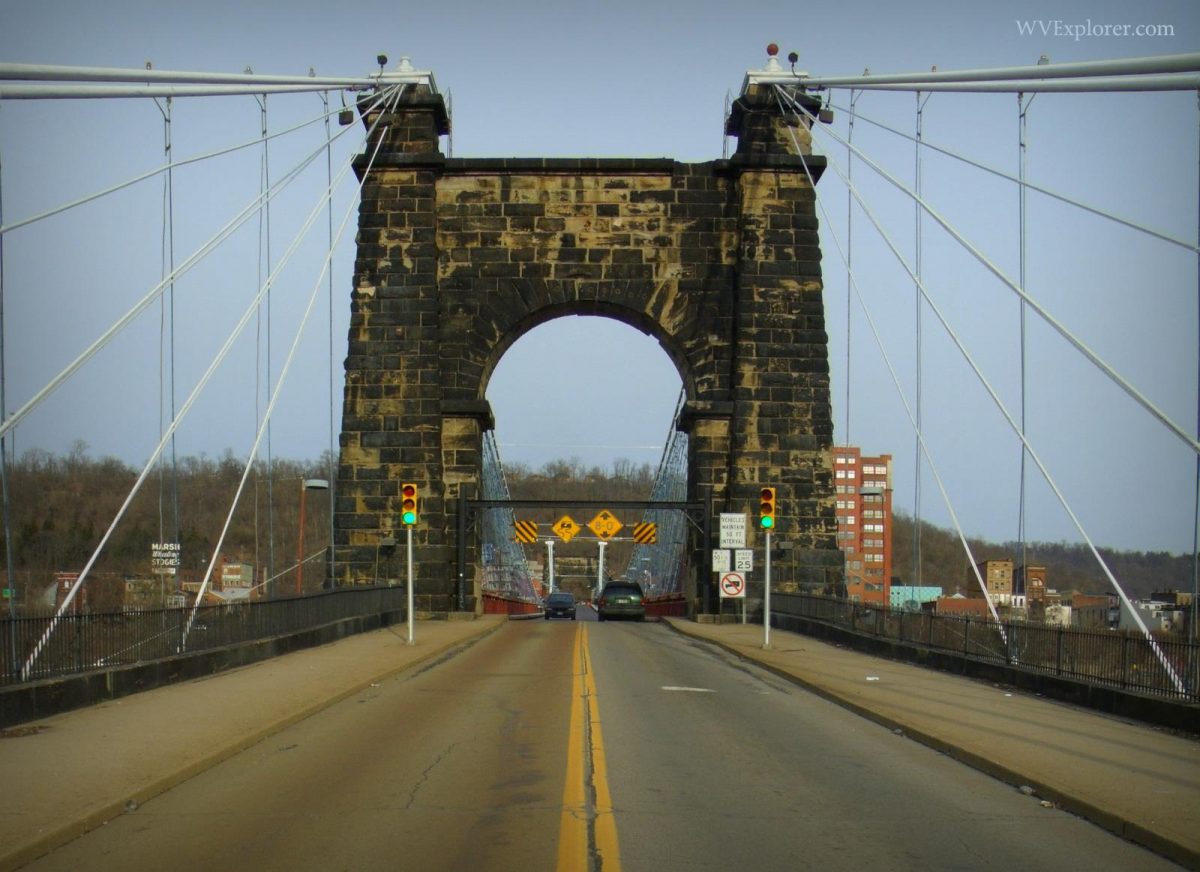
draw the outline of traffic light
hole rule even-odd
[[[417,523],[418,513],[418,486],[414,483],[402,483],[401,488],[402,501],[401,506],[401,521],[406,526],[412,526]]]
[[[773,487],[762,487],[760,494],[760,527],[765,530],[769,531],[774,529],[776,524],[776,489]]]

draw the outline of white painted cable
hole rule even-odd
[[[929,463],[930,470],[937,483],[945,505],[987,604],[990,614],[1000,628],[1001,635],[1007,641],[1004,629],[981,574],[936,463],[925,440],[923,431],[905,393],[861,292],[845,251],[833,229],[816,184],[793,130],[789,127],[789,134],[802,161],[805,172],[814,193],[814,199],[825,219],[825,223],[847,270],[848,280],[870,327],[880,352],[891,376],[899,398],[903,405],[921,450]],[[858,199],[856,190],[847,176],[843,176],[835,164],[835,169],[853,196]],[[920,291],[922,285],[913,275],[915,284]],[[780,111],[786,111],[781,102]]]
[[[329,247],[320,272],[314,284],[305,310],[295,332],[293,340],[243,468],[243,472],[219,536],[216,542],[181,639],[181,651],[186,647],[187,638],[194,623],[196,612],[209,585],[215,566],[264,437],[268,432],[273,413],[294,361],[306,326],[311,315],[326,272],[330,270],[336,242],[340,241],[350,217],[357,210],[357,202],[352,202],[346,211],[337,232],[334,245]],[[332,198],[334,190],[353,163],[352,158],[341,167],[332,185],[328,186],[317,205],[310,214],[301,233],[306,233]],[[382,126],[367,166],[358,183],[359,195],[369,176],[391,125]],[[398,86],[388,110],[376,117],[373,128],[386,118],[404,93],[404,86]],[[272,284],[278,269],[264,283],[254,301],[254,309]],[[252,309],[247,308],[238,332],[248,322]],[[285,261],[290,258],[294,247],[285,254]],[[375,129],[367,133],[368,141]]]
[[[818,125],[818,129],[836,141],[851,148],[858,157],[885,179],[915,201],[982,265],[1008,287],[1073,347],[1133,399],[1195,452],[1200,453],[1200,442],[1176,422],[1110,366],[988,258],[947,220],[924,200],[876,163],[827,126]],[[803,113],[794,99],[781,89],[777,90]]]
[[[850,76],[790,77],[791,81],[810,87],[852,86],[858,88],[888,84],[916,85],[1000,81],[1040,80],[1070,78],[1091,78],[1107,76],[1146,75],[1162,75],[1200,71],[1200,53],[1181,53],[1148,57],[1053,64],[1041,64],[969,70]],[[771,83],[783,84],[788,77],[784,74]]]
[[[1200,75],[1188,73],[1175,75],[1081,78],[1056,81],[1040,81],[1022,80],[954,83],[854,84],[856,88],[865,90],[910,92],[995,93],[1097,93],[1191,91],[1200,88]]]
[[[1020,178],[998,169],[976,161],[966,156],[936,145],[922,139],[922,146],[971,166],[1017,184],[1025,189],[1035,191],[1072,206],[1196,253],[1200,253],[1200,245],[1162,232],[1103,209],[1087,204],[1055,191]],[[873,125],[910,141],[915,141],[911,135],[857,112],[856,117]],[[841,111],[852,111],[833,103],[829,103],[832,107]]]
[[[923,285],[918,282],[922,295],[951,339],[971,368],[1012,430],[1017,435],[1089,548],[1101,568],[1174,684],[1179,692],[1184,690],[1183,683],[1136,611],[1124,590],[1115,577],[1041,459],[999,396]],[[910,266],[856,189],[852,189],[857,201],[895,257],[915,282],[916,277]],[[830,157],[826,159],[842,180],[847,181],[836,162]],[[868,164],[874,163],[867,159]]]
[[[276,276],[269,276],[245,310],[243,314],[159,441],[110,525],[77,578],[68,591],[51,622],[21,670],[22,680],[28,680],[34,664],[93,567],[99,556],[162,453],[170,439],[227,356],[264,296],[266,288]],[[332,188],[327,188],[277,267],[276,273],[284,267],[323,208],[326,199],[332,195]],[[217,549],[208,567],[198,596],[184,633],[184,639],[194,620],[195,612],[213,571]],[[337,178],[339,182],[353,163],[353,157],[345,163]],[[240,496],[245,480],[245,473],[234,504]],[[282,384],[282,379],[275,392],[276,399]],[[312,305],[311,301],[305,315],[306,320]],[[325,261],[327,266],[332,255],[331,251]]]
[[[0,439],[68,379],[161,295],[166,287],[188,271],[205,256],[217,247],[256,212],[264,197],[270,198],[275,196],[285,188],[325,150],[322,144],[279,180],[270,190],[255,197],[229,222],[181,263],[179,267],[155,286],[77,358],[52,379],[28,401],[0,424]]]
[[[0,235],[17,229],[98,199],[170,170],[208,159],[225,155],[255,145],[261,144],[262,137],[202,154],[167,163],[109,187],[35,215],[0,226]],[[291,127],[270,135],[271,140],[300,130],[307,126],[322,120],[323,116],[319,115],[313,118]],[[341,131],[334,139],[343,135],[346,131]]]

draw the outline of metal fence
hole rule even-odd
[[[405,595],[403,587],[348,587],[301,597],[198,607],[191,629],[186,631],[191,607],[107,613],[65,614],[55,622],[53,615],[20,617],[0,620],[0,685],[8,685],[167,658],[178,654],[206,650],[285,635],[353,617],[405,610]],[[27,662],[53,625],[53,630],[31,665]]]
[[[1200,645],[1187,639],[1149,638],[1117,630],[1088,630],[1015,621],[1001,623],[978,617],[933,615],[928,613],[896,610],[827,597],[772,592],[772,611],[825,623],[861,633],[983,661],[1003,664],[1032,673],[1053,675],[1155,696],[1200,703]]]

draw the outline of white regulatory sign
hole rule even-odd
[[[747,573],[753,570],[753,549],[739,549],[734,552],[734,558],[733,569],[738,572]]]
[[[741,573],[735,572],[726,572],[721,576],[719,584],[721,598],[744,598],[746,593],[746,588],[745,577]]]
[[[719,525],[720,547],[724,549],[733,549],[746,548],[747,517],[745,514],[721,513],[719,517]]]
[[[714,549],[712,552],[712,571],[722,573],[728,572],[731,568],[730,561],[730,551],[722,549]]]

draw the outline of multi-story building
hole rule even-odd
[[[891,455],[863,456],[859,447],[839,446],[832,449],[839,546],[846,556],[846,576],[847,594],[853,600],[887,606],[890,601],[890,583],[892,571],[892,502]]]
[[[986,585],[988,596],[994,604],[1010,605],[1013,597],[1013,561],[1009,559],[990,559],[982,561],[967,569],[965,581],[967,595],[972,598],[985,598],[980,588],[976,572]]]
[[[1016,594],[1023,596],[1029,607],[1042,606],[1046,600],[1047,580],[1047,575],[1045,566],[1031,565],[1021,565],[1016,568],[1014,576],[1014,590]]]

